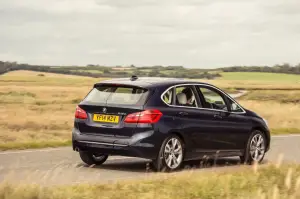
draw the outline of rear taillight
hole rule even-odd
[[[86,111],[85,111],[78,106],[76,108],[75,114],[75,118],[80,119],[87,119],[87,115]]]
[[[155,123],[159,121],[162,115],[162,113],[158,110],[145,110],[145,111],[134,113],[127,115],[127,116],[124,121],[126,123]]]

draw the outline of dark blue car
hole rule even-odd
[[[177,170],[186,160],[200,159],[204,156],[213,158],[222,157],[239,156],[244,163],[261,162],[270,145],[270,132],[266,121],[255,113],[244,108],[222,90],[210,84],[177,79],[149,78],[140,78],[133,76],[132,78],[112,79],[95,84],[86,97],[79,104],[76,109],[73,133],[72,132],[73,150],[78,151],[83,162],[89,165],[95,164],[99,165],[105,162],[109,155],[116,155],[145,158],[152,160],[153,166],[158,170]]]

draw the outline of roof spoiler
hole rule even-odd
[[[135,81],[139,78],[135,75],[134,75],[133,76],[132,75],[130,79],[131,81]]]

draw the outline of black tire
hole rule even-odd
[[[168,172],[175,171],[181,168],[184,158],[184,153],[185,149],[183,141],[177,136],[175,135],[171,135],[163,141],[162,145],[161,145],[159,153],[156,159],[154,160],[152,160],[152,166],[155,171],[160,172]],[[172,168],[167,164],[165,155],[164,151],[167,144],[172,138],[174,138],[179,141],[182,148],[182,155],[181,162],[174,168]]]
[[[82,151],[80,151],[79,154],[82,161],[89,166],[92,165],[100,165],[102,164],[107,160],[108,156],[108,155],[99,154],[95,155],[93,153]]]
[[[258,130],[254,130],[251,134],[247,142],[247,144],[245,148],[244,155],[242,156],[240,156],[241,163],[244,164],[252,164],[256,162],[257,163],[261,163],[263,161],[265,154],[266,147],[266,143],[267,141],[264,133]],[[250,150],[251,140],[256,136],[257,136],[260,135],[263,139],[263,143],[264,151],[261,158],[260,157],[258,161],[253,158],[250,152]]]

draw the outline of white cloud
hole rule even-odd
[[[97,54],[95,55],[100,54],[106,54],[113,53],[117,50],[113,49],[93,49],[95,50],[91,50],[90,53],[91,54]]]
[[[38,64],[92,64],[121,65],[126,64],[145,65],[158,64],[162,65],[181,64],[188,67],[215,67],[240,64],[257,64],[262,65],[286,62],[299,63],[300,43],[299,37],[300,29],[300,15],[297,9],[300,5],[299,0],[255,0],[251,1],[241,0],[163,0],[61,0],[0,0],[0,59]]]
[[[14,9],[16,8],[23,9],[39,10],[40,11],[58,13],[70,13],[79,12],[85,13],[96,12],[100,11],[105,12],[115,11],[113,7],[109,5],[100,5],[95,2],[96,1],[88,0],[3,0],[0,4],[1,6]]]

